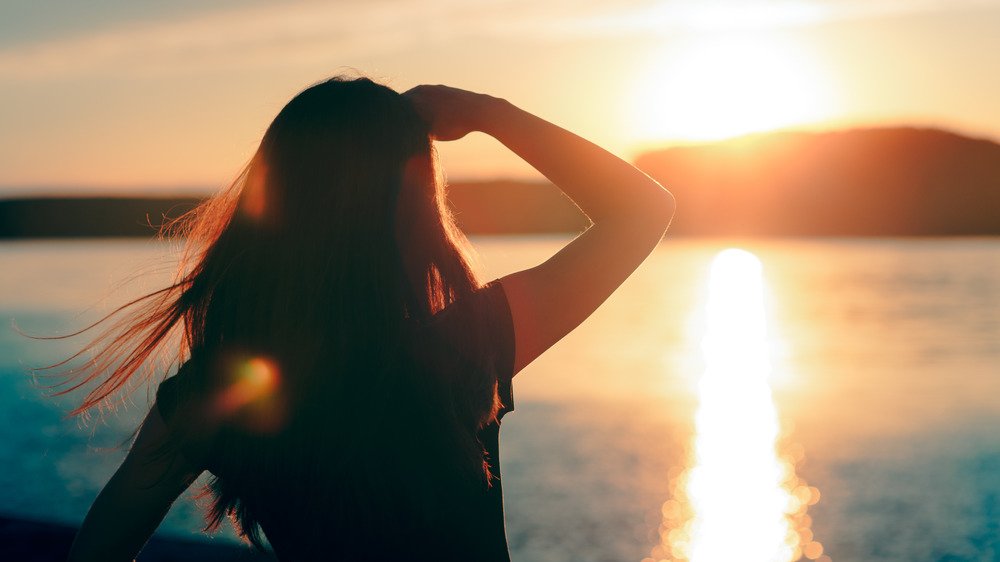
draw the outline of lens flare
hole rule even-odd
[[[768,352],[762,264],[752,253],[732,248],[719,253],[712,264],[708,285],[707,324],[701,347],[706,366],[698,385],[699,406],[696,415],[692,467],[671,479],[672,499],[664,504],[659,544],[646,561],[718,562],[725,560],[752,562],[791,562],[804,557],[827,560],[820,543],[813,541],[806,509],[819,500],[819,491],[804,484],[795,474],[795,466],[803,457],[802,447],[791,447],[783,456],[778,453],[781,429],[768,380],[771,367]]]
[[[267,169],[260,158],[255,158],[245,170],[243,191],[241,195],[240,212],[251,221],[262,224],[266,222],[268,213],[273,214],[273,209],[269,209],[268,192],[268,187],[265,182],[267,175]]]
[[[259,356],[251,356],[234,361],[228,372],[230,382],[218,396],[215,402],[215,413],[221,417],[231,419],[252,430],[264,432],[269,432],[279,429],[284,421],[284,410],[280,392],[281,375],[277,364],[268,358]]]

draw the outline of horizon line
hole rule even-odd
[[[121,197],[150,197],[154,198],[204,196],[209,196],[227,186],[230,180],[220,182],[142,183],[138,182],[122,183],[113,182],[97,183],[86,181],[76,183],[57,181],[0,182],[0,199],[23,198],[35,196],[40,198]],[[815,135],[884,130],[933,131],[967,139],[1000,145],[1000,136],[974,133],[957,127],[923,123],[896,123],[892,124],[862,124],[831,127],[820,125],[793,126],[745,133],[714,140],[652,140],[635,144],[628,160],[633,164],[644,155],[676,148],[701,147],[744,141],[772,135],[792,134]],[[489,172],[481,175],[468,173],[448,180],[449,184],[475,184],[509,182],[544,185],[552,183],[539,173],[501,173]]]

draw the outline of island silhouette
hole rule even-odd
[[[678,201],[678,210],[669,235],[746,236],[931,236],[1000,234],[1000,144],[939,129],[898,127],[856,129],[827,132],[777,132],[757,134],[711,143],[671,147],[641,154],[635,164],[670,189]],[[163,222],[194,208],[199,197],[71,197],[39,196],[0,200],[0,238],[152,236]],[[580,233],[590,222],[551,183],[499,180],[451,183],[447,197],[460,227],[470,234]]]

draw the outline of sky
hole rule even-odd
[[[203,1],[188,0],[0,1],[0,195],[43,193],[206,193],[229,182],[253,152],[270,120],[293,95],[312,83],[338,73],[369,76],[402,91],[420,83],[442,83],[499,96],[594,141],[628,160],[653,147],[708,141],[773,129],[822,130],[849,127],[905,125],[942,127],[978,137],[1000,138],[1000,0],[485,0]],[[450,180],[539,177],[491,138],[476,133],[459,142],[439,144],[440,159]]]

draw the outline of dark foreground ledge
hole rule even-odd
[[[23,562],[64,562],[77,528],[68,525],[28,520],[0,515],[0,560]],[[154,536],[136,559],[140,562],[227,562],[231,561],[250,562],[273,562],[274,558],[256,553],[249,548],[220,542],[211,542]]]

